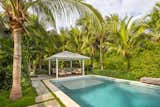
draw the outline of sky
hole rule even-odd
[[[132,21],[137,20],[135,19],[141,18],[150,13],[153,8],[157,2],[160,2],[160,0],[86,0],[84,1],[90,4],[95,8],[104,16],[112,14],[117,14],[122,18],[126,16],[133,16]],[[67,27],[67,28],[71,26],[71,25],[75,25],[76,20],[74,17],[71,22],[67,23],[63,22],[63,20],[59,20],[59,18],[56,18],[56,22],[57,30],[59,30],[59,28],[63,27]],[[52,29],[52,27],[50,28],[49,26],[48,30]]]
[[[133,20],[139,18],[141,18],[148,14],[153,8],[156,3],[159,2],[160,2],[160,0],[85,0],[86,2],[90,4],[95,8],[104,16],[112,14],[117,14],[122,18],[126,16],[133,16]],[[65,24],[62,19],[59,19],[59,17],[56,17],[55,19],[57,23],[56,24],[56,25],[58,29],[62,27],[68,27],[75,24],[76,20],[77,19],[72,19],[71,23],[68,24],[68,23]],[[52,29],[54,29],[49,27],[47,28],[48,30]],[[0,6],[0,11],[2,11],[1,7]]]
[[[144,16],[152,10],[154,6],[158,1],[160,2],[160,0],[86,0],[84,0],[88,3],[92,5],[101,12],[103,16],[112,14],[115,13],[120,15],[118,16],[125,17],[127,14],[127,16],[142,17]]]

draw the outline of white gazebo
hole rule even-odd
[[[85,56],[79,54],[66,51],[64,51],[59,53],[58,53],[51,56],[47,58],[49,65],[48,69],[49,67],[48,71],[49,69],[49,75],[51,75],[51,61],[56,61],[56,79],[58,79],[58,70],[59,72],[58,67],[58,61],[61,60],[70,61],[70,66],[72,69],[72,61],[77,60],[82,60],[82,75],[86,74],[85,73],[85,60],[91,59],[89,57]]]

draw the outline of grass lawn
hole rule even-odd
[[[15,101],[9,100],[9,95],[10,91],[2,90],[0,90],[0,107],[23,107],[34,104],[35,102],[36,93],[34,88],[30,87],[26,87],[28,88],[23,89],[23,97],[22,98]]]

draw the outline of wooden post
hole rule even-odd
[[[58,79],[58,59],[56,57],[56,79]]]

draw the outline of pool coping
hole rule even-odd
[[[55,94],[66,107],[80,107],[80,105],[78,104],[63,92],[53,84],[49,81],[52,80],[56,80],[54,79],[46,79],[48,80],[43,80],[43,81],[45,84],[51,91],[52,92]]]
[[[57,87],[49,81],[52,81],[50,80],[57,81],[72,80],[79,78],[90,77],[96,77],[105,79],[114,81],[118,83],[119,82],[128,83],[126,84],[134,85],[142,87],[153,88],[159,88],[160,90],[160,86],[156,85],[148,84],[137,81],[129,80],[115,78],[111,77],[96,75],[86,75],[84,76],[79,76],[69,77],[65,77],[57,79],[51,79],[43,80],[43,81],[45,84],[51,91],[52,92],[57,96],[66,107],[80,107],[80,105],[76,102],[63,92]]]

